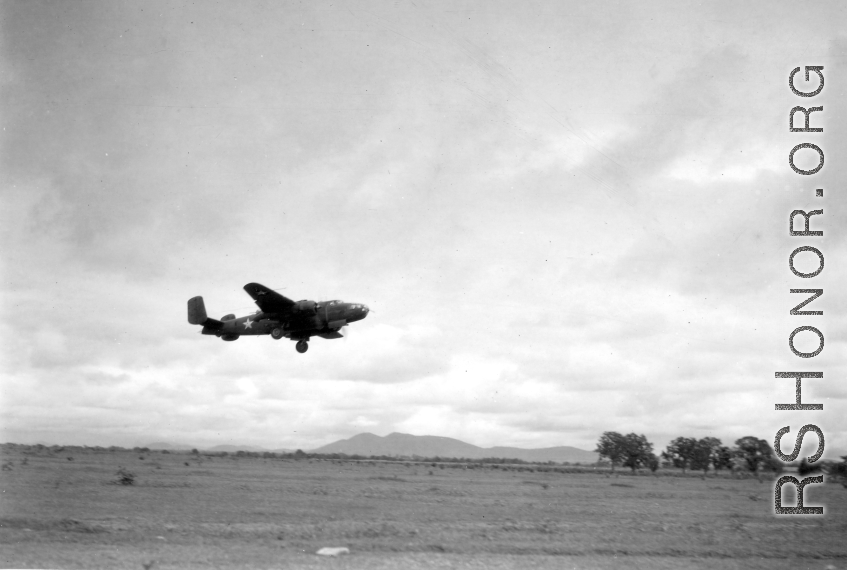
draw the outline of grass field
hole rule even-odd
[[[806,505],[826,505],[826,516],[773,516],[772,481],[668,476],[563,473],[493,469],[450,469],[414,464],[217,457],[209,458],[177,453],[83,452],[38,455],[6,454],[1,459],[7,466],[0,474],[0,566],[4,568],[252,568],[778,568],[847,569],[847,490],[837,483],[807,487]],[[351,555],[330,559],[313,554],[323,546],[348,546]],[[120,465],[136,475],[134,485],[114,484]]]

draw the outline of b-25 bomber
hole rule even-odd
[[[338,300],[319,302],[308,300],[294,301],[269,288],[257,283],[249,283],[243,288],[254,300],[260,309],[256,313],[243,317],[237,317],[233,314],[224,315],[220,320],[207,317],[203,298],[199,296],[192,298],[188,301],[188,320],[190,324],[203,326],[201,334],[214,335],[225,341],[233,341],[244,335],[268,335],[277,340],[287,338],[296,341],[296,350],[300,353],[305,353],[308,349],[308,341],[314,336],[329,339],[344,338],[341,329],[351,323],[365,318],[370,311],[366,305],[358,303],[348,303]]]

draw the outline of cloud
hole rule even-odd
[[[8,7],[11,26],[3,57],[11,71],[4,96],[13,111],[3,130],[3,306],[3,397],[4,433],[27,438],[78,437],[80,443],[173,439],[308,448],[363,431],[407,431],[463,438],[478,445],[592,445],[604,429],[643,432],[658,440],[686,433],[732,438],[773,429],[772,403],[791,391],[774,383],[773,371],[798,365],[785,340],[799,319],[788,315],[797,281],[787,268],[787,257],[798,242],[784,233],[789,211],[823,206],[827,268],[814,285],[824,287],[826,349],[815,362],[837,379],[842,328],[833,318],[845,304],[837,258],[843,224],[829,205],[843,170],[838,160],[844,116],[837,101],[843,41],[834,41],[827,56],[826,125],[827,166],[813,185],[827,187],[823,201],[786,164],[795,136],[785,129],[786,112],[795,102],[785,86],[786,61],[807,47],[814,54],[832,38],[795,23],[779,42],[759,29],[787,30],[775,17],[752,26],[748,7],[732,8],[730,23],[711,23],[709,8],[677,10],[647,5],[636,12],[549,8],[516,12],[503,3],[480,9],[469,21],[425,5],[363,11],[305,8],[295,21],[251,3],[239,6],[183,6],[161,18],[115,6],[96,19],[84,5],[45,15],[38,5]],[[366,303],[375,310],[344,342],[316,339],[306,355],[295,354],[290,343],[255,337],[224,344],[186,324],[185,301],[202,293],[212,316],[256,310],[240,286],[260,281],[295,298],[339,298]],[[833,412],[845,394],[829,383],[809,387],[810,397],[828,398],[823,421],[838,439],[845,429]]]

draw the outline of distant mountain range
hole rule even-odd
[[[341,453],[347,455],[409,457],[416,456],[429,458],[434,457],[478,459],[485,458],[518,459],[529,462],[545,463],[549,461],[587,464],[596,462],[598,458],[597,453],[568,446],[562,446],[534,449],[528,449],[501,446],[488,448],[483,448],[451,438],[435,436],[417,436],[408,434],[394,433],[382,437],[369,433],[363,433],[346,440],[340,440],[318,448],[306,451],[313,453]],[[296,450],[283,448],[269,449],[257,446],[228,444],[211,447],[198,447],[201,451],[234,453],[238,451],[260,452],[269,451],[276,453],[291,453]],[[153,450],[188,451],[197,447],[187,444],[168,442],[155,442],[143,446]],[[840,457],[847,457],[847,449],[828,449],[823,458],[832,461],[840,461]],[[43,446],[50,447],[55,444],[41,442]]]
[[[278,453],[287,453],[295,451],[288,449],[277,449],[271,450],[259,446],[241,445],[218,445],[207,448],[203,447],[197,448],[203,451],[218,452],[233,452],[242,451],[259,452],[272,451]],[[144,446],[153,450],[166,450],[173,451],[190,450],[195,448],[195,446],[166,442],[154,442]]]
[[[187,450],[191,450],[193,446],[176,443],[164,442],[154,442],[141,447],[146,447],[153,450],[168,450],[172,451]]]
[[[338,441],[310,451],[314,453],[341,453],[349,455],[360,455],[409,456],[480,459],[485,458],[505,458],[518,459],[529,462],[547,462],[594,463],[599,459],[596,453],[568,446],[563,446],[535,449],[526,449],[502,446],[487,448],[480,447],[451,438],[435,436],[417,436],[408,434],[394,433],[382,437],[369,433],[363,433],[348,439]]]
[[[415,456],[430,458],[434,457],[478,459],[485,458],[518,459],[525,461],[542,463],[550,461],[561,463],[595,463],[598,459],[597,453],[568,446],[563,446],[535,449],[528,449],[501,446],[488,448],[483,448],[452,438],[436,436],[420,436],[398,433],[392,433],[383,437],[368,433],[362,433],[349,439],[337,441],[308,451],[312,453],[337,453],[349,455],[409,457]],[[293,452],[289,449],[277,449],[271,450],[257,446],[228,444],[199,448],[204,451],[234,453],[238,451],[260,452],[269,451],[280,453]],[[160,450],[191,450],[196,446],[166,442],[155,442],[146,445],[149,449]]]
[[[242,446],[236,445],[219,445],[208,448],[209,449],[204,448],[204,451],[224,452],[235,452],[239,451],[260,452],[271,451],[265,448],[257,446],[243,445]]]

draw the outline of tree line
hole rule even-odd
[[[613,472],[616,466],[629,467],[633,472],[639,468],[647,468],[655,472],[661,465],[695,471],[703,471],[704,475],[712,468],[716,473],[724,469],[732,471],[748,471],[757,475],[763,471],[782,472],[783,464],[777,460],[773,449],[767,441],[753,436],[746,436],[736,440],[733,447],[724,446],[719,438],[707,437],[699,439],[690,437],[676,437],[658,456],[654,453],[653,446],[644,435],[632,433],[625,435],[612,431],[606,431],[600,437],[595,450],[601,458],[610,461]],[[819,469],[819,467],[807,464],[804,459],[798,466],[799,471],[811,472]],[[837,472],[839,464],[834,464]]]

